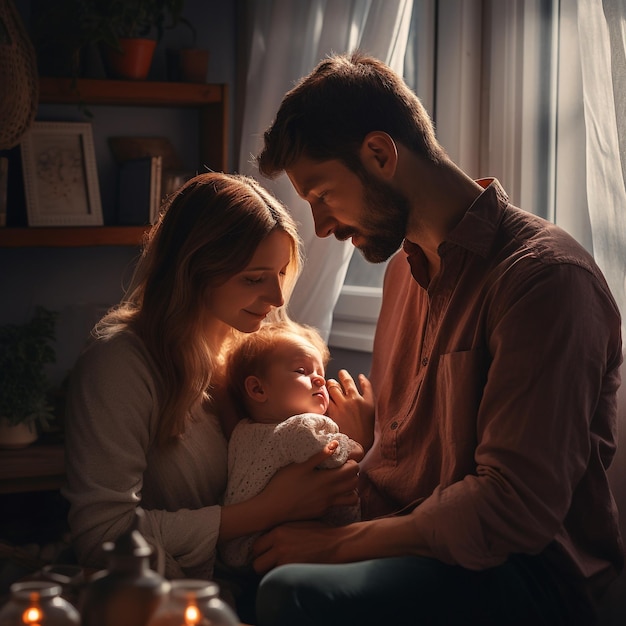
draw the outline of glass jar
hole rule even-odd
[[[82,588],[85,583],[84,569],[78,565],[64,564],[48,564],[41,569],[38,578],[42,580],[60,585],[62,588],[61,596],[77,608],[80,606],[80,595]]]
[[[240,622],[234,611],[219,597],[219,588],[216,583],[203,580],[187,579],[171,580],[169,592],[163,599],[149,621],[147,626],[239,626]]]
[[[62,589],[60,585],[47,581],[27,581],[12,584],[10,588],[11,593],[9,601],[0,611],[0,625],[8,626],[78,626],[80,622],[80,616],[76,608],[70,603],[60,596]]]

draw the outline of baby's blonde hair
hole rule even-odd
[[[262,378],[267,370],[276,349],[283,341],[287,341],[292,338],[305,339],[320,352],[325,369],[330,359],[330,353],[329,348],[317,329],[311,326],[295,322],[289,319],[279,321],[264,323],[258,331],[241,336],[233,341],[226,360],[226,377],[229,395],[238,412],[242,415],[248,415],[247,394],[245,386],[246,379],[250,376],[256,376]]]

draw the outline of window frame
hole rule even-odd
[[[571,224],[561,207],[573,198],[563,188],[562,163],[568,159],[559,113],[565,105],[570,105],[578,78],[570,71],[559,71],[566,57],[571,55],[560,29],[575,27],[575,19],[565,11],[561,0],[513,0],[503,3],[492,0],[424,0],[415,4],[421,9],[429,8],[431,21],[420,16],[419,30],[413,32],[418,42],[411,50],[421,55],[420,61],[427,69],[414,72],[422,79],[414,87],[433,116],[438,138],[452,160],[471,177],[494,176],[499,179],[515,204],[576,231],[574,235],[589,248],[589,235],[585,233],[586,224]],[[373,304],[376,298],[382,298],[382,291],[345,284],[334,311],[331,345],[354,350],[371,351],[380,303]],[[581,182],[576,182],[577,192],[582,202]],[[585,166],[583,162],[575,164],[578,172]],[[541,72],[541,80],[536,79],[538,68]]]

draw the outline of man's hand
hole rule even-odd
[[[377,558],[416,555],[436,558],[425,539],[424,530],[419,516],[415,511],[410,514],[378,518],[373,520],[358,522],[338,527],[331,527],[318,522],[299,522],[281,525],[261,536],[254,544],[252,553],[254,570],[261,574],[279,565],[290,563],[345,563]]]
[[[279,526],[260,537],[253,546],[253,565],[258,574],[264,573],[279,565],[296,562],[311,563],[329,563],[336,562],[337,548],[347,527],[330,527],[319,522],[297,522]]]

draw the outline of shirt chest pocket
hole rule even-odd
[[[435,390],[435,404],[442,443],[457,446],[468,446],[473,450],[476,444],[476,428],[478,411],[487,377],[488,364],[484,348],[476,348],[471,350],[444,354],[440,356],[436,373]]]

